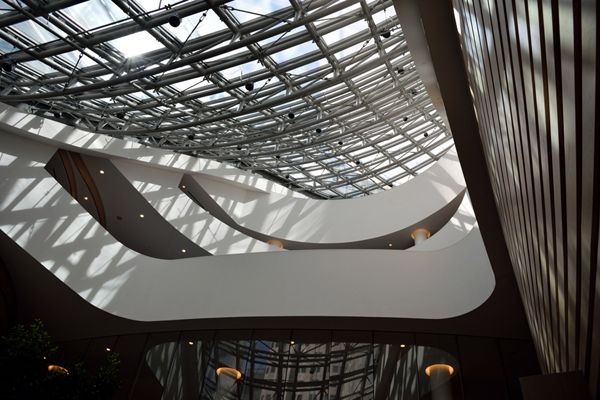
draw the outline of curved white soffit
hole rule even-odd
[[[381,236],[404,229],[425,219],[444,207],[465,189],[465,183],[457,153],[453,147],[441,159],[428,169],[400,186],[376,194],[358,198],[335,200],[320,200],[304,198],[295,198],[275,193],[257,195],[227,188],[224,184],[196,175],[192,175],[196,180],[230,216],[234,218],[240,225],[266,235],[299,242],[322,243],[339,243],[363,240]]]
[[[106,157],[117,157],[142,163],[151,168],[165,168],[182,172],[192,173],[205,190],[241,225],[263,234],[294,241],[317,243],[341,243],[369,239],[401,230],[430,216],[456,197],[466,187],[456,152],[452,149],[430,168],[402,185],[375,195],[335,201],[309,199],[280,185],[226,164],[148,147],[132,142],[79,130],[55,121],[21,112],[14,108],[0,103],[0,126],[11,132],[45,141],[55,146],[94,154]]]
[[[23,112],[13,107],[0,103],[0,128],[6,131],[42,141],[61,148],[106,157],[118,157],[152,165],[156,167],[186,172],[192,172],[204,175],[214,179],[259,192],[276,192],[294,196],[304,197],[276,183],[266,179],[258,175],[241,170],[231,165],[214,161],[150,147],[131,141],[115,138],[78,129],[53,120]]]
[[[0,161],[3,177],[0,189],[0,222],[2,230],[57,277],[88,302],[108,312],[130,319],[148,321],[182,319],[264,316],[341,316],[439,319],[462,315],[481,305],[492,293],[496,282],[479,233],[475,228],[462,242],[440,251],[418,252],[391,250],[311,250],[193,258],[165,261],[144,256],[129,249],[118,242],[65,191],[43,167],[55,150],[40,143],[3,134]]]
[[[252,238],[232,228],[197,205],[184,193],[178,187],[182,174],[175,171],[156,168],[122,159],[111,159],[112,163],[117,169],[165,220],[185,236],[207,251],[214,255],[236,254],[274,251],[273,247],[264,242]]]
[[[452,218],[438,231],[428,239],[410,248],[406,251],[424,251],[439,250],[455,244],[464,238],[473,229],[477,226],[477,222],[468,191],[463,198],[461,203]]]

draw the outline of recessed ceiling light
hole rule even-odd
[[[183,253],[186,253],[186,249],[181,249],[182,254]]]
[[[144,218],[144,214],[139,214],[140,219],[141,218]]]
[[[221,367],[216,369],[216,374],[219,375],[224,374],[234,378],[238,381],[242,376],[241,372],[234,368],[226,367]]]
[[[84,196],[84,200],[86,200],[87,202],[88,198],[87,196],[86,196]]]
[[[104,170],[99,170],[99,171],[100,174],[104,174],[105,173]]]
[[[110,347],[106,347],[106,351],[109,352],[111,351],[111,348]]]
[[[59,365],[48,365],[47,370],[49,371],[48,372],[65,375],[68,375],[69,373],[68,369],[65,368]]]
[[[447,376],[451,376],[454,372],[454,368],[451,366],[447,364],[434,364],[425,368],[425,374],[430,377],[432,373],[436,373],[447,374]]]
[[[402,348],[405,348],[407,346],[404,344],[400,344],[401,349]]]
[[[391,243],[389,243],[388,246],[391,247],[394,245]]]
[[[180,187],[184,189],[187,187],[184,185],[183,185]]]
[[[191,341],[188,342],[189,345],[193,345],[194,343]]]
[[[294,339],[293,341],[292,339],[290,342],[291,345],[294,345],[295,343]]]

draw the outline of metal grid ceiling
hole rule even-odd
[[[434,108],[417,73],[390,0],[326,0],[224,1],[100,0],[0,1],[0,100],[83,129],[196,156],[232,163],[240,168],[255,171],[305,194],[323,198],[353,197],[377,192],[404,182],[428,167],[453,145],[452,138]]]

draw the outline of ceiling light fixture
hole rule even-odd
[[[192,341],[189,341],[188,343],[190,346],[194,344]]]
[[[7,62],[3,62],[1,65],[1,69],[6,72],[11,72],[13,68],[13,66],[12,64]]]
[[[393,244],[391,243],[388,244],[389,247],[393,247]]]
[[[105,173],[104,170],[99,170],[99,171],[100,174],[104,174]]]
[[[291,345],[294,345],[295,343],[294,339],[293,341],[292,339],[290,342]]]
[[[52,364],[47,367],[48,372],[53,373],[64,375],[69,375],[69,371],[66,368],[59,365],[52,365]]]
[[[108,352],[112,351],[111,350],[111,348],[110,347],[106,347],[105,351],[106,350]]]
[[[271,246],[273,246],[279,249],[283,249],[283,244],[280,240],[276,239],[271,239],[266,242],[266,243]]]
[[[288,114],[288,118],[290,119],[294,119],[295,118],[295,114],[293,112],[289,112]]]
[[[237,380],[239,380],[242,376],[241,372],[234,368],[226,367],[220,367],[216,369],[216,373],[219,377],[222,374],[227,375],[236,379]]]
[[[181,17],[178,17],[180,16],[176,14],[172,14],[169,18],[168,23],[173,27],[178,27],[181,23]]]
[[[87,196],[86,196],[84,196],[84,200],[86,200],[87,202],[88,198]]]
[[[245,85],[245,89],[248,91],[252,91],[254,89],[254,85],[253,82],[247,82]]]
[[[141,218],[144,218],[144,214],[139,214],[140,219]]]
[[[389,31],[383,31],[381,34],[382,37],[387,39],[388,38],[391,36],[391,32]]]
[[[183,253],[186,253],[186,249],[184,248],[185,249],[181,249],[182,254]]]
[[[451,366],[447,364],[433,364],[425,368],[425,373],[427,376],[431,376],[431,374],[435,374],[440,373],[447,374],[447,376],[451,376],[454,372],[454,368]]]
[[[181,188],[184,189],[187,187],[184,185],[182,185]]]
[[[407,346],[404,344],[400,344],[401,349],[402,348],[405,348]]]
[[[321,128],[316,128],[315,132],[318,134],[320,134],[322,132]]]

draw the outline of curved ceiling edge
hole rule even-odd
[[[52,148],[14,137],[4,141],[3,154],[5,177],[0,195],[2,230],[57,277],[90,303],[110,313],[135,320],[152,321],[187,319],[265,316],[339,316],[442,319],[461,315],[478,307],[489,297],[495,287],[495,280],[478,230],[474,230],[456,245],[443,250],[427,252],[405,252],[378,250],[314,250],[250,254],[173,260],[166,266],[163,261],[144,256],[126,248],[105,231],[43,168],[43,162],[51,156]]]
[[[435,235],[455,214],[462,202],[466,189],[458,193],[455,198],[433,213],[420,221],[386,234],[357,241],[321,242],[306,242],[290,240],[286,238],[265,234],[241,225],[208,194],[201,184],[187,174],[182,177],[179,187],[193,202],[230,227],[257,240],[264,242],[275,240],[282,244],[283,248],[287,250],[332,249],[406,249],[415,245],[410,235],[416,228],[426,228]],[[295,226],[299,221],[291,221]],[[371,210],[363,210],[364,213]]]

